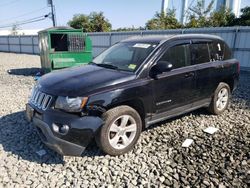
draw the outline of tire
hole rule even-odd
[[[210,112],[215,115],[219,115],[223,113],[228,107],[230,99],[231,91],[230,93],[230,88],[228,84],[222,82],[222,83],[219,84],[215,91],[210,104],[208,108],[209,112]],[[221,106],[218,105],[220,104]]]
[[[142,129],[142,121],[137,111],[132,108],[128,106],[119,106],[105,112],[102,117],[105,123],[98,131],[96,138],[96,142],[100,149],[105,153],[113,156],[120,155],[126,153],[132,149],[137,142],[140,136]]]

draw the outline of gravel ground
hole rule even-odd
[[[24,109],[27,98],[34,82],[32,75],[36,73],[41,64],[38,56],[0,53],[0,142],[0,187],[107,187],[157,187],[161,186],[180,187],[250,187],[250,73],[242,73],[239,87],[233,96],[231,107],[223,115],[217,116],[210,115],[203,109],[155,125],[143,132],[139,141],[133,151],[118,157],[105,156],[94,144],[89,147],[82,157],[62,157],[44,146],[41,142],[35,130],[24,118]],[[210,126],[216,127],[220,130],[213,135],[206,134],[201,130]],[[181,148],[183,141],[188,138],[194,139],[194,143],[188,148]],[[43,149],[46,151],[46,155],[40,157],[36,152]]]

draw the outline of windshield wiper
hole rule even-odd
[[[110,64],[94,64],[101,67],[112,69],[116,69],[114,70],[118,69],[118,67]]]

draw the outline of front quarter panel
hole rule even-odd
[[[119,87],[115,87],[111,89],[101,92],[93,94],[90,96],[87,104],[87,109],[90,110],[94,108],[95,109],[97,108],[107,110],[114,107],[121,105],[125,105],[130,102],[133,101],[139,102],[142,106],[144,110],[145,115],[147,116],[151,112],[152,102],[152,88],[150,85],[150,80],[144,79],[136,79],[138,80],[131,81]]]

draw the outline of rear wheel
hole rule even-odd
[[[137,141],[140,135],[142,128],[142,122],[140,117],[136,110],[128,106],[121,106],[108,110],[103,116],[104,124],[99,131],[96,138],[97,143],[100,148],[106,153],[110,155],[120,155],[125,153],[129,151],[133,148]]]
[[[211,113],[217,115],[221,114],[228,108],[230,97],[230,87],[225,83],[220,83],[214,93],[212,100],[208,109]]]

